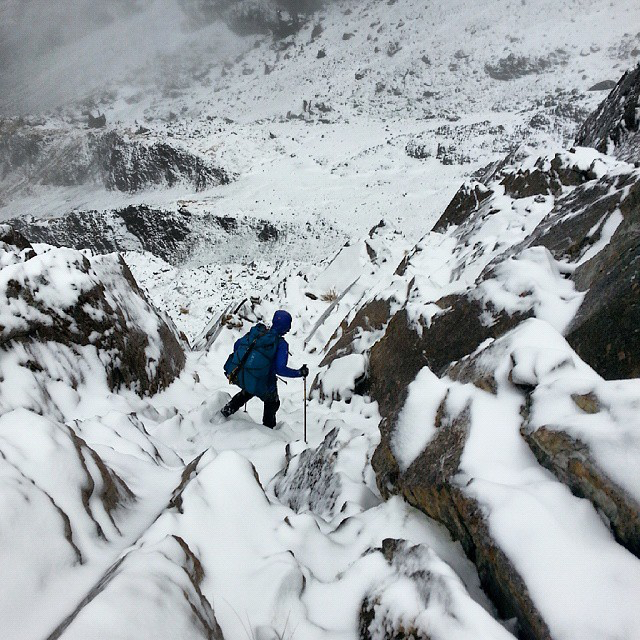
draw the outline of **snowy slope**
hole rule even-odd
[[[640,16],[632,0],[422,3],[409,0],[330,3],[288,39],[236,35],[219,22],[195,29],[174,0],[147,0],[131,13],[124,2],[117,16],[64,43],[25,79],[12,69],[1,71],[1,145],[0,219],[33,216],[46,231],[49,217],[85,219],[89,233],[110,228],[102,246],[120,251],[147,296],[195,345],[156,395],[109,374],[124,366],[119,348],[98,350],[93,341],[112,334],[103,326],[78,347],[65,345],[48,332],[52,321],[74,334],[79,306],[94,322],[107,322],[109,309],[84,307],[86,292],[107,291],[109,304],[123,311],[119,328],[137,326],[153,339],[141,349],[144,370],[156,371],[161,319],[115,257],[35,244],[35,252],[1,244],[0,445],[0,615],[7,640],[141,638],[384,640],[407,637],[435,640],[531,638],[635,640],[639,635],[640,563],[630,543],[640,497],[636,471],[640,454],[638,379],[606,380],[564,338],[587,294],[572,279],[578,269],[606,250],[633,204],[617,207],[639,181],[638,169],[589,149],[563,150],[588,112],[607,94],[589,87],[618,77],[638,59]],[[231,182],[197,189],[197,179],[160,180],[132,191],[111,189],[99,178],[47,181],[41,170],[49,156],[69,158],[91,138],[85,110],[106,115],[107,129],[142,145],[166,144],[225,172]],[[261,402],[254,400],[227,421],[218,412],[234,392],[221,371],[234,341],[257,320],[268,321],[280,306],[292,311],[291,366],[310,365],[307,436],[304,440],[302,380],[280,383],[279,425],[272,432],[261,425]],[[486,565],[470,552],[467,538],[449,530],[435,499],[432,513],[409,491],[393,496],[374,458],[387,445],[398,463],[397,473],[426,477],[422,463],[432,450],[434,474],[460,455],[453,478],[442,478],[485,527],[495,556],[505,557],[518,579],[515,599],[531,605],[531,619],[509,608],[488,582]],[[519,326],[452,356],[447,341],[384,354],[400,318],[406,317],[410,340],[429,331],[464,296],[486,306],[480,325],[500,328],[505,315],[518,317]],[[586,499],[546,457],[552,437],[579,444],[577,459],[611,481]],[[530,238],[550,215],[592,219],[576,252],[560,258]],[[174,219],[186,210],[192,219],[178,250],[162,236],[162,219],[134,234],[113,214],[132,205]],[[464,218],[431,230],[466,177],[480,200]],[[386,380],[420,363],[391,399],[375,388],[381,350]],[[22,140],[53,140],[36,172]],[[462,426],[455,445],[436,449],[447,429]],[[25,318],[42,322],[38,332],[15,338]],[[134,332],[122,343],[137,349],[144,339]],[[222,234],[209,220],[234,220]],[[122,54],[134,39],[143,42],[130,56]],[[480,170],[518,149],[494,170]],[[278,234],[255,235],[268,222]],[[546,176],[527,193],[536,171]],[[389,404],[397,409],[390,433]]]

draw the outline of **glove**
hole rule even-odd
[[[300,375],[305,378],[309,375],[309,370],[306,364],[303,364],[301,368],[299,370]]]

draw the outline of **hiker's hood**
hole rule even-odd
[[[279,335],[283,335],[287,333],[291,328],[292,322],[292,317],[287,311],[283,310],[279,310],[274,313],[272,324],[272,330],[276,332]]]

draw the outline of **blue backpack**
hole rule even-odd
[[[228,358],[224,366],[224,371],[230,383],[238,386],[252,395],[263,398],[273,391],[273,382],[269,377],[281,336],[269,331],[264,324],[258,323],[250,331],[237,341],[233,352]]]

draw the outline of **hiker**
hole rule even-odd
[[[307,377],[309,373],[306,363],[299,369],[292,369],[287,366],[289,353],[288,344],[283,337],[291,328],[292,318],[287,311],[279,310],[274,313],[271,329],[267,329],[263,323],[256,324],[249,333],[236,341],[233,352],[229,357],[225,365],[225,372],[231,383],[240,386],[242,390],[233,397],[221,410],[221,414],[226,418],[237,412],[250,398],[257,397],[264,401],[263,425],[272,429],[276,426],[276,414],[280,404],[277,387],[277,376],[292,378]]]

